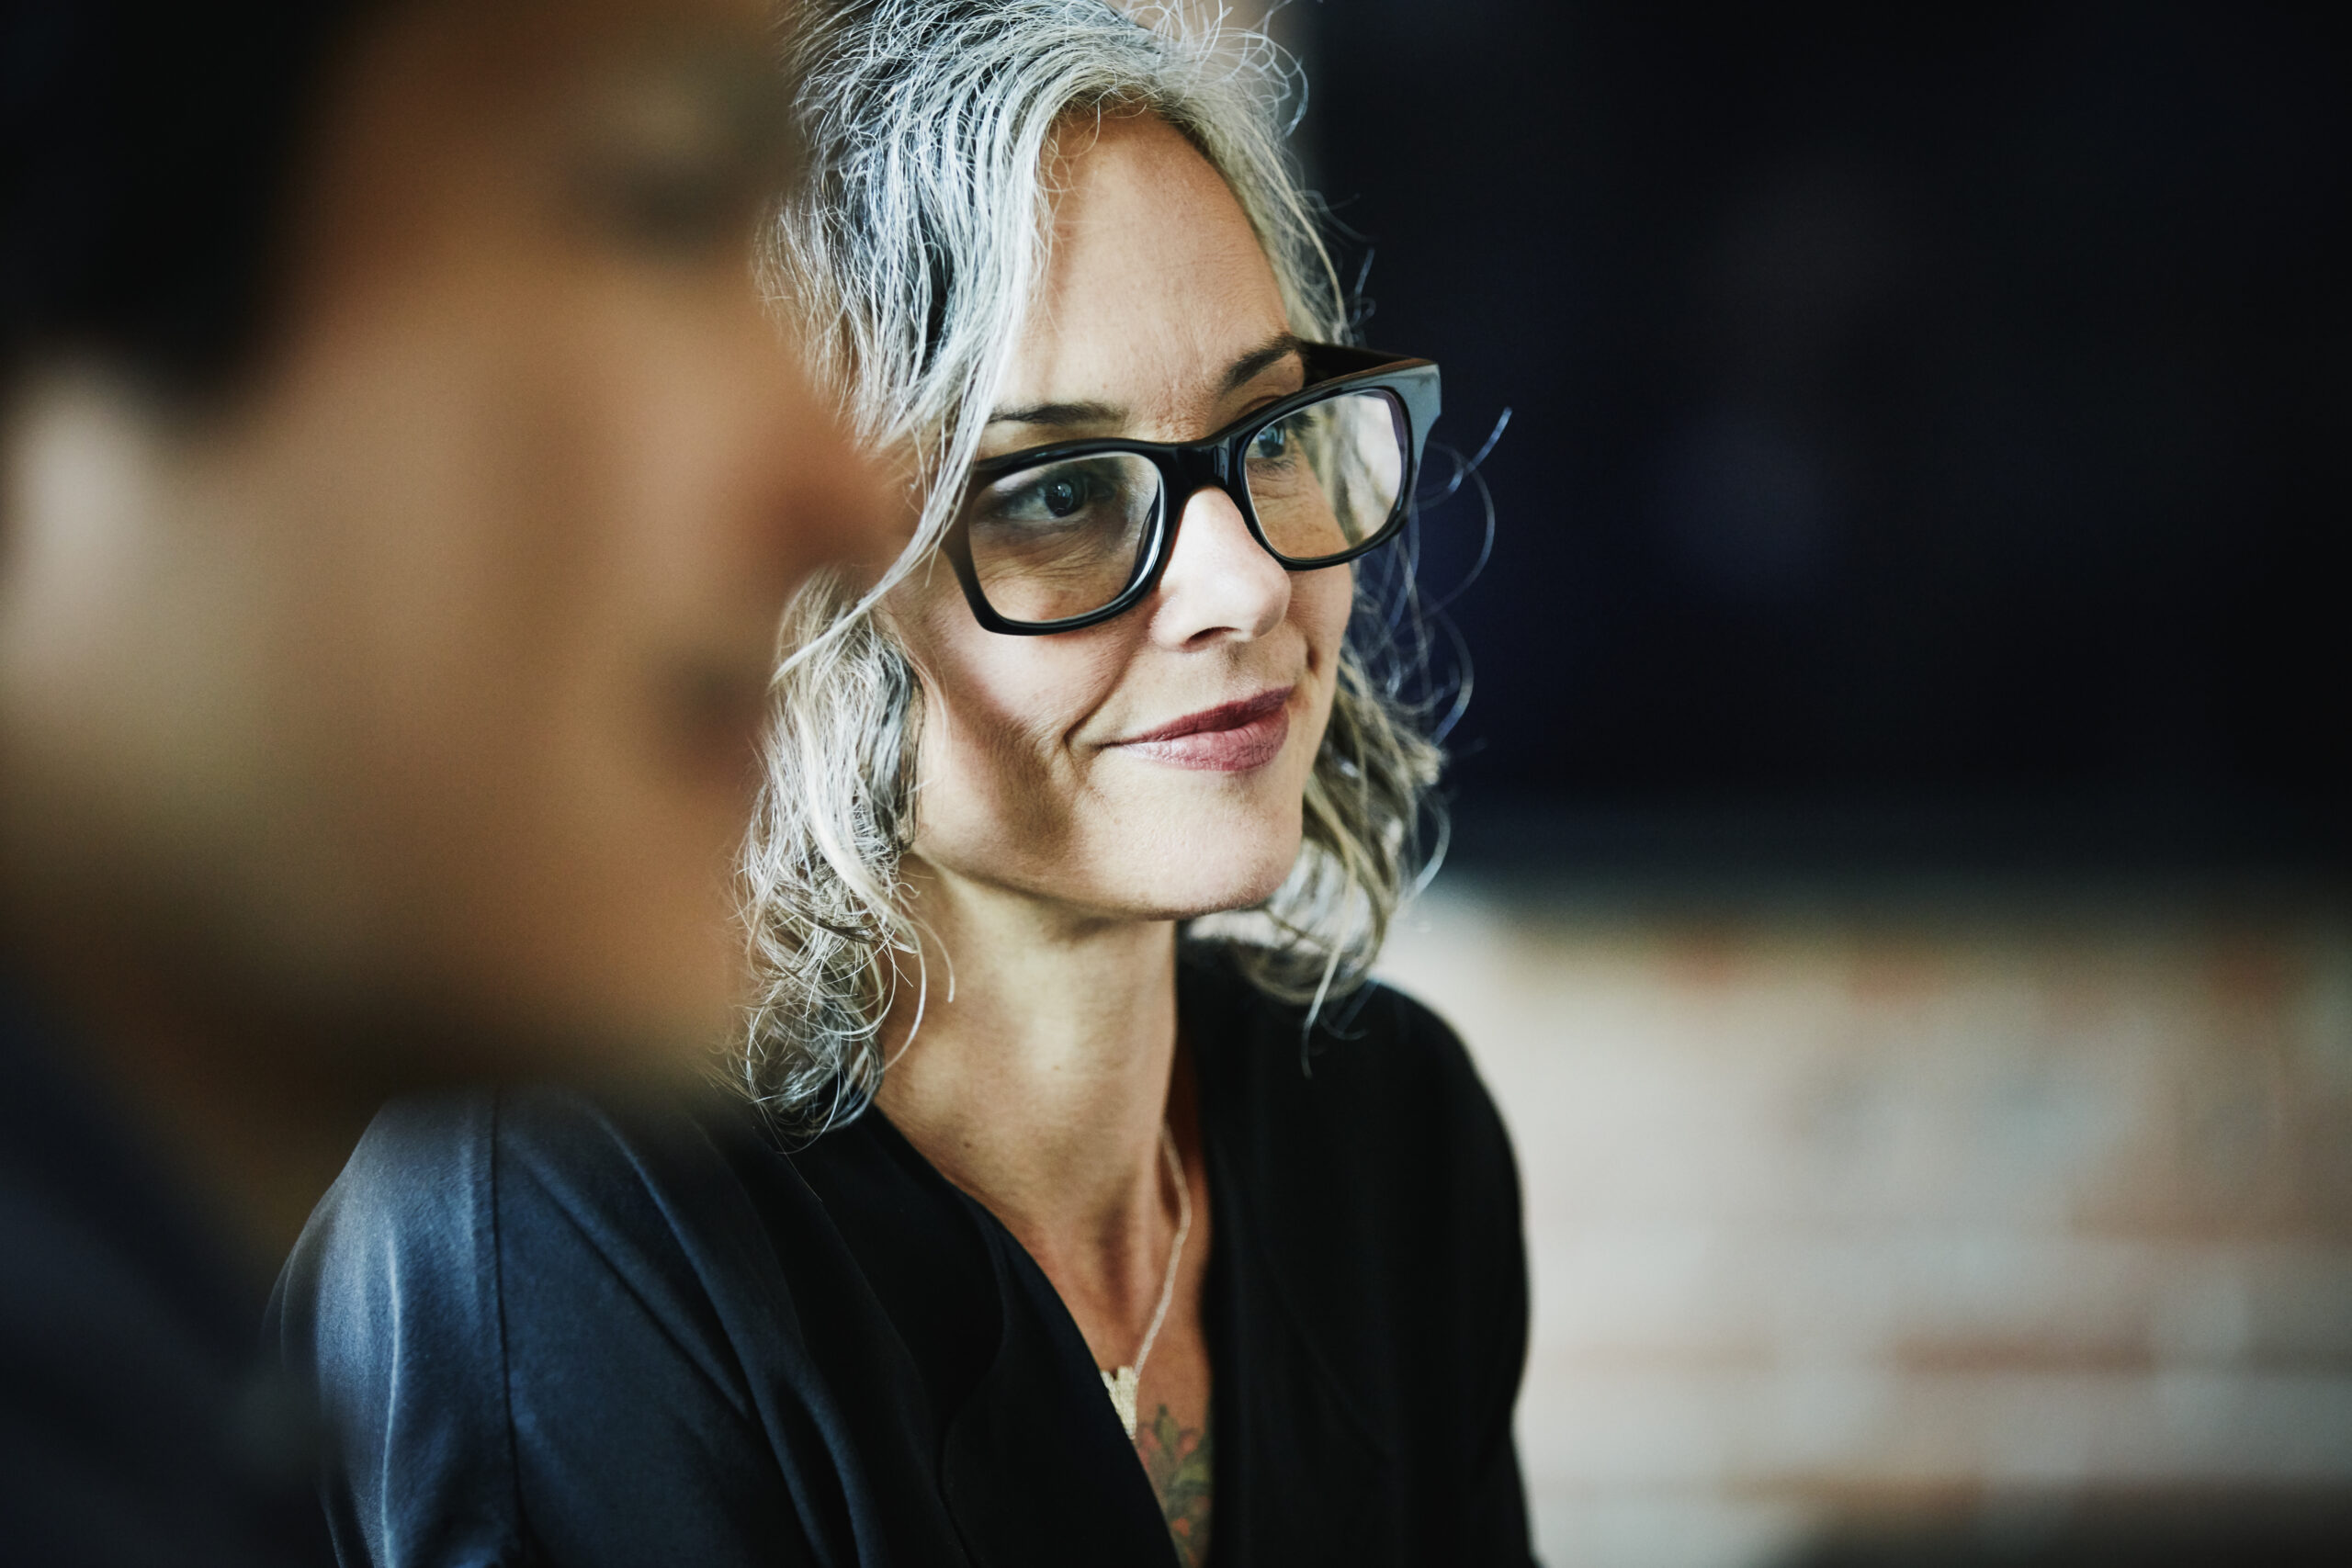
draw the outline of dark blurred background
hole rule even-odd
[[[1738,7],[1612,0],[1295,0],[1272,19],[1311,73],[1305,154],[1366,274],[1369,342],[1442,361],[1451,444],[1474,451],[1507,405],[1514,418],[1484,468],[1497,518],[1492,561],[1452,607],[1476,686],[1453,743],[1456,838],[1445,872],[1392,937],[1384,971],[1459,1026],[1511,1127],[1524,1184],[1535,1315],[1519,1428],[1538,1542],[1549,1562],[1596,1568],[2352,1562],[2352,878],[2347,878],[2343,491],[2352,474],[2352,73],[2327,9],[2212,5]],[[1430,516],[1421,583],[1441,597],[1470,565],[1482,516],[1473,496]]]
[[[2329,8],[2217,5],[1735,7],[1552,0],[1325,0],[1277,17],[1312,71],[1307,153],[1335,214],[1370,251],[1368,341],[1442,360],[1451,443],[1475,449],[1506,404],[1514,421],[1485,468],[1498,525],[1491,563],[1453,608],[1475,664],[1476,698],[1454,739],[1463,851],[1638,870],[1682,862],[2339,870],[2344,866],[2346,590],[2332,564],[2352,461],[2352,322],[2346,53]],[[1462,575],[1476,509],[1458,505],[1431,530],[1423,582],[1442,589]]]

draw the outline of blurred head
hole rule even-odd
[[[845,386],[863,434],[907,472],[923,516],[907,571],[874,606],[837,581],[814,584],[799,600],[749,877],[763,993],[750,1053],[750,1087],[789,1117],[816,1121],[852,1106],[879,1080],[874,1041],[912,932],[903,878],[957,877],[1091,919],[1166,920],[1251,908],[1270,916],[1253,960],[1261,984],[1300,996],[1359,979],[1414,868],[1414,824],[1438,760],[1347,640],[1356,587],[1347,567],[1291,573],[1254,541],[1232,501],[1213,487],[1188,499],[1163,575],[1132,610],[1080,630],[1022,637],[983,628],[934,548],[964,504],[969,466],[998,455],[1088,435],[1195,442],[1302,386],[1307,370],[1294,340],[1337,340],[1344,331],[1336,282],[1281,148],[1275,109],[1285,84],[1264,40],[1193,31],[1172,14],[1144,27],[1101,0],[881,0],[817,12],[799,34],[797,68],[811,163],[778,228],[777,273],[808,309],[817,352]],[[1223,739],[1174,736],[1209,713]]]
[[[47,28],[50,78],[115,93],[121,111],[9,189],[9,332],[0,686],[13,940],[133,947],[231,1005],[439,1021],[471,1049],[624,1059],[702,1046],[728,1030],[743,991],[730,889],[783,603],[819,562],[885,555],[885,512],[759,297],[751,246],[792,153],[764,0],[388,0],[354,7],[177,7],[216,29],[199,53],[236,76],[243,43],[271,62],[222,125],[195,118],[204,152],[175,176],[214,182],[215,203],[172,187],[162,205],[196,223],[192,281],[174,277],[177,236],[131,220],[174,175],[169,149],[95,143],[171,135],[174,72],[144,15]],[[80,269],[48,265],[16,220],[94,168],[82,220],[59,227]]]

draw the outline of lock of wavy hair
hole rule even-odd
[[[1044,271],[1057,139],[1116,114],[1156,114],[1190,141],[1223,176],[1259,237],[1300,336],[1345,341],[1342,291],[1283,145],[1300,82],[1287,57],[1266,38],[1173,9],[1133,14],[1095,0],[804,0],[789,45],[808,162],[772,230],[766,265],[776,303],[797,320],[820,375],[840,389],[860,437],[902,468],[921,513],[915,539],[881,587],[860,593],[836,575],[810,582],[787,615],[761,798],[745,855],[743,901],[758,987],[740,1067],[742,1085],[788,1129],[809,1136],[864,1110],[882,1079],[881,1026],[900,985],[922,983],[922,956],[898,871],[913,831],[922,683],[876,608],[889,585],[929,558],[953,512],[1022,318]],[[1442,756],[1400,694],[1419,645],[1400,650],[1398,605],[1374,605],[1361,580],[1331,716],[1306,792],[1304,843],[1293,874],[1266,904],[1241,916],[1244,970],[1268,993],[1320,1008],[1361,984],[1423,864],[1422,830]]]

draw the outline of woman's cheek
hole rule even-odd
[[[1339,653],[1352,606],[1354,586],[1353,567],[1340,566],[1305,574],[1294,589],[1294,612],[1307,639],[1314,669],[1327,683],[1335,679]]]

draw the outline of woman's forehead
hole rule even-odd
[[[1289,330],[1279,286],[1255,232],[1226,182],[1190,141],[1157,117],[1136,115],[1091,122],[1066,136],[1056,164],[1053,226],[1043,285],[1023,324],[1001,405],[1090,402],[1120,408],[1145,418],[1182,416],[1226,394],[1230,367]]]

